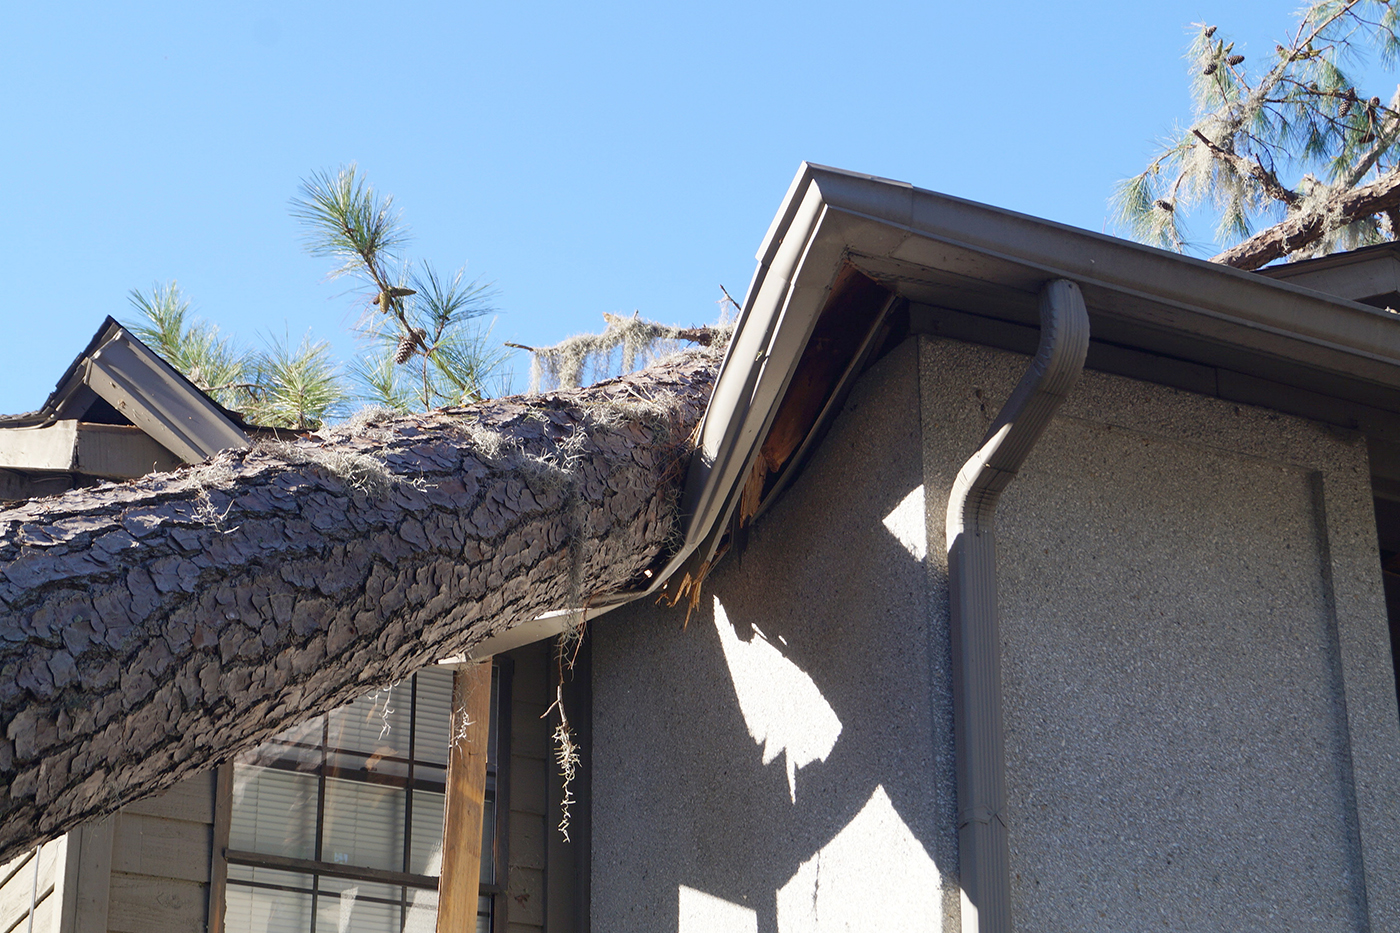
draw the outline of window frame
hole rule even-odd
[[[211,878],[211,897],[217,896],[217,907],[210,910],[210,933],[225,933],[228,885],[259,888],[268,886],[228,878],[228,865],[294,872],[306,875],[312,897],[309,931],[316,933],[321,876],[400,887],[400,931],[406,923],[408,888],[439,891],[440,877],[385,869],[231,849],[233,778],[235,765],[231,762],[221,765],[217,789],[214,849],[217,878]],[[492,791],[493,822],[489,853],[483,839],[482,857],[491,857],[491,881],[479,883],[479,898],[489,898],[490,910],[489,930],[505,930],[506,892],[509,870],[509,782],[511,702],[513,662],[507,657],[492,658],[494,715],[491,725],[494,735],[488,750],[488,786]],[[406,854],[411,844],[413,761],[416,752],[417,680],[413,674],[414,703],[410,721],[409,773],[406,782],[404,847]],[[316,846],[318,853],[322,843],[326,794],[328,713],[322,727],[322,760],[316,772]],[[446,783],[454,780],[449,768]],[[451,793],[445,782],[444,793]]]

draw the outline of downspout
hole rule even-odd
[[[1041,340],[1034,359],[988,431],[979,450],[963,465],[949,496],[946,521],[949,573],[958,798],[959,854],[963,906],[962,933],[1011,933],[1008,829],[1005,818],[1006,792],[1001,660],[995,560],[994,514],[999,499],[1082,372],[1089,339],[1089,322],[1081,292],[1076,284],[1060,278],[1047,284],[1040,293]]]

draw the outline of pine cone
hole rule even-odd
[[[1211,25],[1204,30],[1204,36],[1208,38],[1212,37],[1215,33],[1217,29],[1217,26]]]
[[[418,342],[416,334],[403,334],[399,340],[394,357],[395,364],[401,365],[405,363],[412,357]]]
[[[1203,69],[1203,74],[1207,76],[1214,74],[1217,69],[1217,63],[1212,62]]]
[[[1245,56],[1238,54],[1229,56],[1226,60],[1230,66],[1235,66],[1244,62]]]
[[[1338,113],[1339,117],[1345,118],[1349,113],[1352,107],[1352,99],[1349,97],[1343,99],[1338,109]]]
[[[1372,97],[1369,102],[1369,106],[1373,109],[1380,107],[1381,102],[1379,97]]]
[[[1169,201],[1165,199],[1159,199],[1154,202],[1154,206],[1169,213],[1174,212],[1174,205]]]

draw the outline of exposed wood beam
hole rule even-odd
[[[451,751],[449,755],[442,869],[440,878],[437,933],[455,933],[476,928],[482,853],[481,849],[488,754],[492,662],[488,660],[458,668],[454,673]]]

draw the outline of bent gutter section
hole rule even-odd
[[[1036,356],[987,433],[979,450],[963,465],[950,493],[946,515],[953,662],[955,733],[959,810],[958,821],[961,884],[965,898],[962,925],[963,933],[1007,933],[1011,932],[1008,830],[1004,813],[1006,802],[1005,759],[994,520],[998,501],[1082,372],[1089,341],[1089,319],[1079,287],[1062,278],[1048,283],[1040,293],[1041,340]]]

